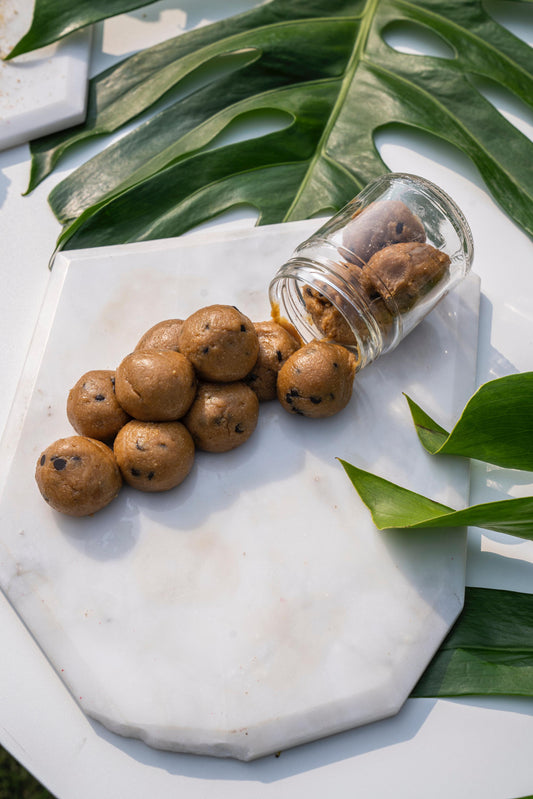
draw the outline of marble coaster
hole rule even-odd
[[[6,62],[0,60],[0,151],[47,134],[82,122],[85,118],[90,48],[90,33],[79,32],[56,43]],[[33,4],[28,0],[2,0],[0,19],[0,55],[5,57],[30,26]]]
[[[140,738],[153,747],[249,760],[397,713],[463,606],[465,531],[378,532],[336,458],[340,457],[457,508],[468,500],[468,464],[459,459],[431,458],[419,444],[402,391],[408,393],[444,426],[451,427],[475,387],[479,280],[473,275],[440,304],[396,350],[357,375],[352,402],[339,416],[321,421],[289,416],[276,402],[262,404],[257,431],[243,447],[226,454],[198,453],[193,471],[181,486],[165,494],[146,495],[126,487],[110,507],[88,519],[73,519],[56,514],[42,501],[33,477],[39,451],[57,438],[72,434],[64,411],[68,391],[85,370],[115,367],[148,327],[165,318],[184,317],[201,306],[217,302],[235,305],[255,321],[269,318],[267,289],[270,278],[296,245],[317,227],[317,220],[235,232],[206,232],[179,239],[59,254],[3,450],[13,455],[0,504],[0,585],[85,713],[117,733]]]

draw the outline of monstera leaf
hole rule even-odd
[[[58,246],[71,248],[120,243],[178,235],[195,225],[239,204],[255,206],[261,224],[306,218],[339,209],[370,180],[388,170],[374,145],[374,134],[385,126],[397,124],[424,131],[457,147],[474,162],[498,204],[526,231],[533,235],[533,144],[490,105],[475,87],[473,77],[490,79],[533,106],[533,52],[486,14],[478,0],[273,0],[248,12],[187,33],[132,56],[92,80],[86,124],[34,142],[30,189],[45,177],[68,149],[90,138],[115,131],[164,99],[168,105],[61,182],[50,195],[51,208],[64,226]],[[386,43],[387,31],[399,23],[430,30],[448,44],[453,54],[448,58],[399,53]],[[230,125],[260,112],[285,121],[280,130],[217,147],[216,137]],[[185,91],[188,81],[202,78],[203,86],[168,104],[175,90]]]
[[[150,4],[150,0],[75,0],[36,0],[30,29],[3,60],[8,60],[25,53],[32,51],[56,41],[79,29],[106,18]]]

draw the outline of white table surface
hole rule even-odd
[[[248,764],[156,751],[139,742],[117,737],[83,715],[7,601],[0,594],[0,742],[60,799],[143,799],[147,797],[270,797],[294,799],[331,795],[342,796],[477,799],[511,799],[533,793],[533,701],[516,698],[471,698],[459,700],[410,699],[396,717]],[[413,134],[380,134],[377,145],[391,170],[416,172],[436,182],[453,195],[471,223],[476,247],[475,268],[482,280],[478,383],[513,372],[533,369],[533,252],[530,240],[502,213],[488,195],[474,167],[464,157],[439,142]],[[2,391],[0,395],[0,432],[4,429],[49,277],[47,263],[60,229],[46,203],[47,194],[59,179],[86,157],[88,151],[66,159],[60,170],[28,197],[22,197],[29,175],[29,148],[25,145],[0,153],[0,227],[1,255],[0,334],[2,361]],[[177,25],[186,28],[252,7],[255,0],[162,0],[153,6],[96,27],[90,73],[95,74],[121,55],[172,35]],[[533,544],[493,533],[470,530],[466,584],[531,592],[533,569]],[[472,503],[532,493],[533,481],[528,475],[477,464],[472,467]],[[531,10],[512,3],[491,3],[490,9],[519,36],[533,44]],[[510,96],[492,89],[489,99],[529,136],[533,133],[533,115]],[[251,225],[252,215],[244,213],[239,216]],[[98,142],[89,149],[95,153],[103,144]]]

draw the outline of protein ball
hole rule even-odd
[[[250,319],[233,306],[223,305],[212,305],[198,310],[185,320],[182,327],[179,341],[180,351],[188,357],[203,380],[220,382],[241,381],[250,371],[256,362],[259,352],[258,336]]]
[[[343,409],[348,403],[352,395],[353,381],[356,369],[356,360],[353,354],[340,345],[324,341],[313,341],[299,349],[286,361],[278,375],[277,388],[278,399],[285,410],[291,413],[314,418],[330,417]]]
[[[356,344],[356,339],[352,329],[343,315],[333,303],[317,290],[307,285],[303,291],[304,303],[310,316],[320,332],[327,338],[348,346],[352,346]]]
[[[277,376],[280,369],[290,355],[300,347],[300,343],[286,328],[274,321],[253,323],[259,339],[259,355],[250,373],[246,376],[245,381],[256,394],[260,402],[275,399],[276,395]]]
[[[450,259],[447,254],[426,243],[407,242],[389,246],[374,254],[362,271],[364,279],[371,290],[385,299],[390,296],[401,313],[407,311],[425,294],[442,279],[450,263]]]
[[[92,438],[102,440],[112,439],[120,429],[129,421],[130,417],[119,404],[115,392],[115,372],[111,370],[93,370],[84,374],[69,392],[66,409],[68,420],[78,434]]]
[[[177,486],[187,477],[193,465],[195,453],[195,448],[191,435],[181,422],[147,422],[132,420],[121,429],[114,442],[114,453],[124,481],[134,488],[147,492],[155,492],[168,490]]]
[[[412,213],[406,204],[398,200],[381,200],[373,203],[356,215],[343,231],[343,256],[356,264],[361,265],[369,260],[373,254],[384,247],[395,243],[413,241],[422,242],[426,240],[425,229],[419,217]]]
[[[131,417],[144,421],[175,421],[186,413],[194,398],[196,390],[196,377],[192,364],[183,354],[167,349],[163,350],[135,351],[124,358],[116,371],[115,388],[118,401]]]
[[[195,444],[199,449],[217,453],[231,450],[241,445],[248,440],[257,425],[259,410],[259,401],[254,391],[241,381],[231,383],[200,383],[195,400],[183,421],[191,434]]]
[[[180,319],[170,319],[164,320],[158,323],[145,332],[137,344],[134,350],[172,349],[177,352],[179,351],[179,335],[184,321]]]
[[[37,461],[35,476],[41,494],[47,503],[55,510],[68,515],[79,517],[93,514],[108,505],[119,493],[122,483],[121,475],[112,450],[101,441],[81,436],[73,436],[57,440],[43,451]]]

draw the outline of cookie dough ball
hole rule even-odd
[[[108,505],[118,494],[122,484],[121,475],[112,450],[99,440],[78,436],[59,439],[43,451],[37,461],[35,476],[38,487],[45,501],[55,510],[68,515],[79,517],[93,514]]]
[[[156,492],[168,490],[177,486],[188,476],[194,462],[195,448],[191,435],[181,422],[147,422],[132,420],[122,428],[114,442],[114,453],[124,481],[133,487],[146,492]]]
[[[356,360],[353,354],[342,346],[327,341],[312,341],[292,354],[279,372],[277,386],[278,398],[281,404],[288,412],[313,418],[322,418],[334,415],[347,405],[352,395],[353,381],[356,369]]]
[[[258,397],[259,401],[268,401],[276,398],[276,390],[277,376],[281,367],[288,357],[300,347],[300,342],[283,326],[273,321],[253,323],[259,339],[259,354],[252,370],[245,378],[245,383],[251,387]]]
[[[184,321],[180,319],[170,319],[159,322],[144,333],[135,348],[137,350],[170,349],[179,352],[179,335]]]
[[[356,345],[356,339],[352,329],[346,319],[336,306],[322,294],[314,288],[307,286],[303,292],[304,303],[309,314],[315,325],[325,338],[332,339],[340,344],[347,346],[352,346]]]
[[[200,383],[193,405],[183,420],[198,448],[210,452],[224,452],[234,449],[248,440],[257,425],[259,409],[259,401],[254,391],[241,381],[231,383]]]
[[[369,260],[374,253],[386,246],[397,243],[413,241],[422,242],[426,240],[425,229],[419,217],[412,213],[406,204],[398,200],[381,200],[373,203],[358,213],[343,231],[343,256],[354,263],[361,265]]]
[[[426,243],[407,242],[389,246],[374,254],[362,271],[369,288],[386,300],[389,295],[400,312],[407,311],[425,294],[443,278],[451,261],[447,254]]]
[[[171,421],[179,419],[187,412],[194,398],[196,390],[196,377],[192,364],[183,354],[167,349],[163,350],[135,351],[124,358],[116,371],[115,384],[116,395],[120,404],[133,418],[145,421]]]
[[[86,373],[81,377],[70,391],[67,400],[67,416],[70,423],[79,435],[106,441],[114,437],[124,424],[128,422],[130,418],[118,402],[115,392],[115,372],[111,370],[94,370]]]
[[[221,382],[227,382],[241,380],[248,374],[256,362],[259,352],[259,343],[257,334],[251,321],[235,307],[224,305],[211,305],[195,312],[184,321],[180,336],[180,351],[186,355],[193,364],[198,374],[203,380]]]

